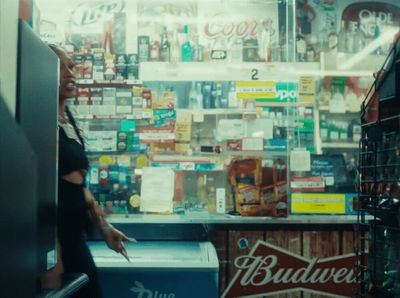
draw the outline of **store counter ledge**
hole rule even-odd
[[[296,224],[342,224],[349,225],[357,223],[357,215],[290,215],[287,217],[275,217],[253,216],[238,216],[226,214],[204,215],[188,215],[190,214],[178,215],[174,214],[170,215],[148,214],[130,214],[128,215],[112,215],[108,217],[108,221],[115,224],[144,223],[149,224],[153,223],[158,224],[178,224],[184,223],[203,224],[278,224],[287,224],[291,225]],[[367,221],[370,216],[366,216]]]

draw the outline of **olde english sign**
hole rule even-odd
[[[357,278],[355,270],[357,259],[355,254],[350,254],[318,259],[309,259],[292,253],[281,248],[259,240],[248,255],[240,256],[235,259],[235,266],[238,271],[221,297],[263,297],[299,291],[303,291],[325,295],[333,297],[353,297],[357,289]]]

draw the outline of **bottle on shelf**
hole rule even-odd
[[[192,53],[193,61],[202,62],[204,58],[204,48],[200,43],[198,34],[197,36],[196,34],[193,40]]]
[[[326,119],[326,115],[322,114],[324,115],[321,115],[320,128],[320,137],[322,142],[327,142],[329,139],[329,127],[328,123]]]
[[[202,109],[203,107],[203,99],[202,86],[201,82],[197,82],[196,85],[196,108],[198,109]]]
[[[346,106],[348,111],[352,112],[356,112],[360,111],[360,105],[357,96],[354,92],[352,87],[346,87],[345,100]]]
[[[138,36],[138,56],[139,62],[144,62],[148,61],[150,57],[149,46],[149,36]]]
[[[334,54],[336,54],[338,50],[338,35],[335,30],[334,27],[328,35],[328,41],[329,53]]]
[[[347,44],[346,46],[347,36],[345,26],[345,21],[342,21],[341,23],[341,27],[338,36],[338,41],[337,48],[338,52],[343,53],[345,53],[347,50]]]
[[[233,80],[230,84],[230,86],[228,96],[228,107],[231,108],[237,108],[238,106],[238,101],[236,91],[235,83]]]
[[[304,37],[301,32],[301,30],[300,28],[296,36],[296,42],[297,62],[305,62],[306,54],[306,43]]]
[[[329,32],[327,23],[322,26],[322,28],[319,33],[319,50],[322,52],[327,53],[329,50],[329,43],[328,38]]]
[[[181,59],[181,50],[180,43],[178,37],[179,32],[178,34],[177,30],[174,34],[171,49],[171,57],[170,61],[174,64],[178,63]]]
[[[222,88],[222,84],[221,82],[217,82],[215,85],[216,90],[215,93],[215,108],[223,108],[227,106],[223,106],[222,100],[223,92]]]
[[[267,19],[265,19],[262,23],[263,28],[260,34],[259,41],[259,60],[262,61],[268,61],[269,50],[271,45],[271,34],[270,30],[271,20]]]
[[[279,35],[279,39],[280,55],[280,60],[284,62],[286,62],[288,58],[288,55],[287,50],[288,52],[287,45],[287,37],[285,29],[284,25],[283,27],[282,25],[280,31]]]
[[[346,31],[346,52],[349,53],[353,53],[354,47],[354,41],[355,37],[354,33],[349,26]]]
[[[150,54],[149,52],[150,57],[150,61],[160,61],[160,45],[159,41],[155,40],[153,40],[150,44],[149,48]]]
[[[315,50],[313,44],[309,43],[306,47],[306,61],[309,62],[314,62],[316,58],[316,55]]]
[[[192,81],[188,96],[188,108],[191,109],[196,109],[197,107],[197,101],[196,86],[194,81]]]
[[[209,82],[205,82],[203,85],[202,91],[203,103],[203,108],[206,109],[210,109],[211,107],[211,102],[212,98],[211,93],[211,85]]]
[[[357,53],[361,51],[364,48],[365,44],[365,40],[364,35],[361,29],[362,28],[357,28],[354,33],[353,48],[353,53]]]
[[[230,52],[228,56],[228,57],[230,60],[230,62],[237,62],[239,63],[243,61],[243,42],[241,38],[237,38],[232,44],[230,48]]]
[[[182,61],[187,62],[193,61],[192,52],[192,47],[190,42],[188,25],[184,25],[183,30],[183,41],[181,47],[181,53]]]
[[[217,104],[216,102],[217,92],[216,87],[216,83],[214,82],[211,83],[210,100],[210,108],[211,108],[215,109]]]
[[[168,39],[168,34],[167,29],[164,25],[163,31],[161,35],[160,55],[160,60],[164,62],[169,62],[171,58],[171,48],[170,43]]]

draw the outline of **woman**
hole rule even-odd
[[[128,257],[122,241],[135,241],[134,239],[130,239],[107,222],[104,217],[102,211],[91,193],[84,185],[89,163],[84,150],[84,142],[73,118],[65,104],[65,99],[75,97],[76,82],[74,75],[74,63],[64,50],[56,46],[51,45],[50,47],[60,59],[59,113],[59,168],[58,191],[58,239],[61,247],[60,254],[64,272],[79,272],[86,273],[89,277],[89,283],[75,297],[102,297],[93,260],[85,241],[84,234],[90,220],[101,232],[109,248]]]

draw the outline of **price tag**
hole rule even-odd
[[[179,164],[179,168],[182,170],[195,170],[195,163],[191,162],[182,162],[180,163]]]

